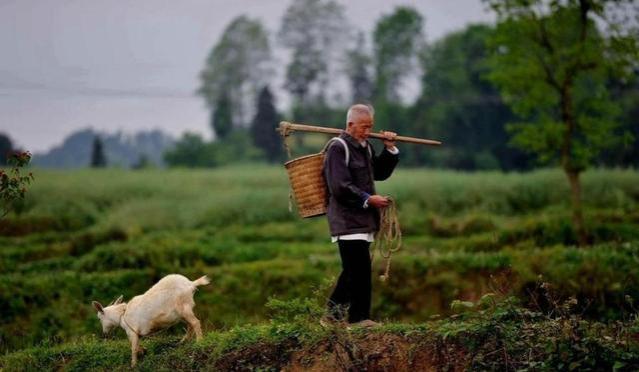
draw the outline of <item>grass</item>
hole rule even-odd
[[[329,243],[325,218],[302,220],[288,211],[288,180],[283,168],[259,165],[203,170],[160,170],[128,171],[115,169],[66,171],[33,170],[37,180],[16,213],[0,221],[0,352],[9,353],[4,360],[21,360],[36,351],[22,352],[44,342],[47,350],[70,341],[82,355],[84,343],[96,342],[99,326],[89,301],[107,302],[123,293],[126,299],[141,293],[165,274],[178,272],[193,278],[208,273],[214,282],[196,294],[196,310],[211,338],[226,337],[226,332],[244,324],[248,334],[271,324],[273,315],[265,305],[271,296],[287,301],[313,296],[321,304],[327,296],[341,265],[334,246]],[[389,320],[395,328],[419,326],[433,317],[445,317],[455,313],[449,306],[456,300],[473,302],[498,288],[518,298],[525,307],[549,308],[538,285],[540,274],[560,299],[576,297],[578,310],[590,322],[626,321],[635,311],[625,296],[639,299],[639,270],[636,263],[639,252],[639,173],[629,170],[593,170],[583,175],[585,218],[594,245],[586,249],[574,248],[575,236],[571,226],[567,182],[559,170],[542,170],[526,174],[472,173],[410,169],[400,169],[389,181],[378,184],[380,193],[391,195],[397,200],[404,240],[402,251],[393,257],[390,282],[383,284],[375,279],[373,312],[377,318]],[[180,329],[168,332],[166,341],[158,341],[158,350],[180,350],[178,359],[192,355],[169,341]],[[52,357],[64,369],[76,369],[75,364]],[[128,359],[121,355],[118,360],[98,362],[102,365],[119,365]],[[171,351],[157,357],[170,365]],[[382,261],[375,261],[375,274],[382,270]],[[289,332],[285,322],[280,322],[281,333]],[[289,324],[293,333],[305,329]],[[77,368],[96,366],[78,362]],[[47,353],[38,351],[37,361]]]
[[[380,328],[370,330],[358,329],[348,331],[340,325],[322,329],[315,319],[322,311],[313,300],[270,300],[268,306],[273,312],[271,323],[237,326],[227,330],[210,332],[199,342],[178,343],[178,336],[161,334],[142,340],[147,351],[135,369],[143,371],[172,370],[277,370],[284,368],[358,370],[363,369],[412,370],[440,369],[469,370],[612,370],[632,370],[639,367],[639,345],[634,341],[638,335],[636,319],[610,324],[583,320],[571,310],[571,302],[559,304],[554,308],[555,314],[531,311],[519,306],[515,298],[492,296],[467,305],[463,311],[449,318],[416,324],[389,323]],[[28,370],[128,370],[130,348],[126,340],[103,340],[93,337],[86,337],[75,342],[59,345],[41,345],[0,357],[0,368],[7,371]]]

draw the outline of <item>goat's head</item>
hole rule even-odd
[[[99,302],[95,301],[91,302],[97,311],[97,316],[101,323],[103,329],[103,333],[107,334],[114,328],[119,326],[121,317],[123,313],[123,307],[118,305],[122,304],[123,296],[121,296],[104,308]]]

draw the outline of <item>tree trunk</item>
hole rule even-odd
[[[583,247],[588,246],[588,239],[584,224],[581,202],[581,187],[579,177],[581,169],[575,166],[572,151],[572,140],[576,130],[576,125],[575,118],[573,114],[572,87],[573,75],[567,77],[562,86],[561,95],[561,108],[562,120],[567,126],[564,136],[561,152],[562,165],[569,181],[571,190],[572,214],[572,219],[573,227],[577,236],[578,246]]]
[[[584,224],[581,200],[581,187],[579,178],[580,174],[579,172],[564,169],[569,181],[571,190],[572,212],[572,221],[578,241],[578,245],[581,247],[585,247],[589,244],[586,230]]]

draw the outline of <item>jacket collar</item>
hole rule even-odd
[[[340,136],[342,138],[351,144],[354,148],[359,149],[366,148],[368,145],[368,141],[365,141],[366,145],[362,146],[358,140],[357,140],[345,131],[344,130]]]

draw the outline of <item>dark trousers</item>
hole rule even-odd
[[[370,319],[371,295],[371,261],[369,251],[369,247],[370,243],[364,240],[340,240],[338,242],[342,265],[342,270],[328,304],[329,311],[334,318],[341,319],[343,309],[348,308],[348,321],[352,323],[367,319]]]

